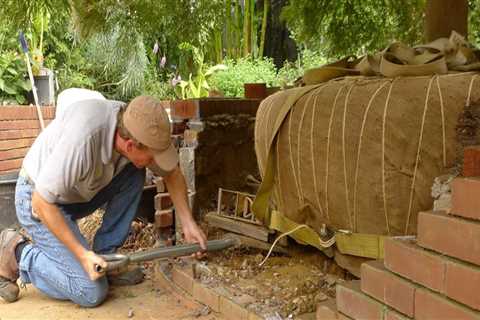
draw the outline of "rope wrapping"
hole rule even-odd
[[[467,106],[475,105],[474,93],[479,90],[478,73],[464,73],[416,77],[378,78],[346,77],[315,86],[286,90],[269,97],[261,103],[256,120],[256,150],[262,175],[266,175],[271,160],[272,189],[277,190],[270,194],[268,185],[262,190],[263,196],[272,196],[279,214],[300,225],[305,224],[320,234],[323,223],[335,231],[341,229],[357,233],[397,236],[415,233],[417,212],[431,209],[433,202],[429,192],[434,179],[456,164],[458,144],[455,132],[459,117]],[[258,217],[268,225],[268,213]]]

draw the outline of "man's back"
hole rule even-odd
[[[121,169],[117,163],[122,158],[118,153],[113,151],[113,141],[115,133],[117,120],[117,113],[124,104],[119,102],[107,100],[91,99],[76,102],[66,107],[60,115],[52,121],[48,127],[39,135],[24,159],[23,166],[30,178],[34,181],[37,191],[48,201],[52,203],[71,203],[88,201],[102,188],[109,183],[115,174]],[[122,161],[122,168],[126,161]]]

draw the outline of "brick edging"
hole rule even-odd
[[[172,268],[171,281],[179,288],[190,298],[201,304],[208,306],[212,311],[217,312],[229,319],[248,320],[260,320],[264,318],[248,310],[223,293],[204,285],[199,281],[196,280],[193,275],[193,268],[191,264],[182,267],[182,266],[175,264]]]

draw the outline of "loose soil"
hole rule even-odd
[[[221,291],[233,297],[233,300],[254,312],[267,318],[274,316],[285,318],[291,318],[302,314],[314,312],[318,303],[335,297],[335,284],[352,278],[352,276],[336,265],[336,263],[317,250],[309,247],[297,245],[289,245],[290,256],[285,255],[273,254],[262,267],[258,266],[266,256],[266,252],[255,249],[242,247],[228,250],[220,253],[209,253],[208,261],[199,263],[196,265],[197,276],[203,284]]]

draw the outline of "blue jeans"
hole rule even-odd
[[[18,220],[30,236],[33,242],[23,249],[21,259],[19,263],[20,277],[24,283],[31,283],[42,292],[55,299],[68,300],[85,307],[94,307],[103,302],[107,295],[108,285],[106,277],[102,277],[96,281],[91,281],[74,255],[40,222],[32,218],[31,198],[34,188],[27,179],[19,176],[16,187],[15,202]],[[93,250],[97,253],[112,253],[123,244],[128,235],[131,223],[134,218],[141,198],[144,182],[145,174],[144,170],[137,169],[133,164],[128,164],[118,175],[89,202],[64,205],[58,205],[65,218],[66,222],[79,241],[86,249],[88,246],[75,221],[90,214],[104,205],[105,211],[102,224],[94,238]]]

